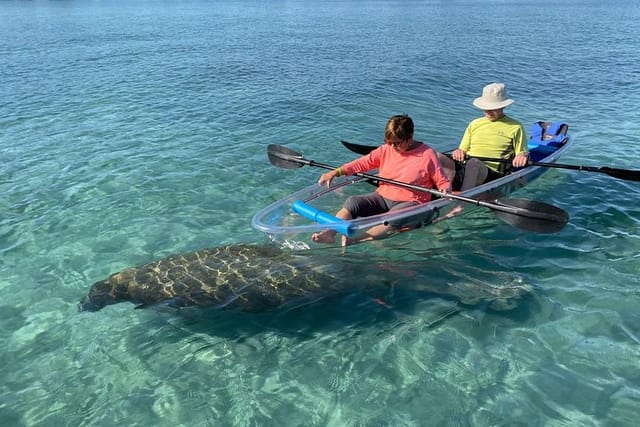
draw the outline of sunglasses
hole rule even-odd
[[[386,141],[385,142],[390,145],[394,147],[397,147],[404,144],[408,141],[408,139],[406,140]]]

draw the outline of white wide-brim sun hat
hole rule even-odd
[[[495,110],[504,108],[513,103],[514,101],[508,98],[506,86],[504,83],[491,83],[483,88],[482,96],[477,98],[473,101],[473,105],[482,110]]]

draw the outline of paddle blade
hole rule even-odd
[[[378,147],[372,146],[363,145],[352,143],[342,140],[341,143],[349,150],[358,154],[365,155],[376,149]]]
[[[306,163],[301,154],[282,146],[274,144],[270,144],[268,147],[268,157],[271,164],[277,167],[288,169],[302,168]]]
[[[608,167],[604,167],[599,167],[598,171],[619,179],[633,181],[640,181],[640,170],[632,170],[613,168]]]
[[[538,201],[522,199],[500,199],[494,203],[515,208],[517,213],[494,210],[495,214],[503,221],[515,227],[529,231],[545,234],[555,233],[561,230],[567,223],[569,219],[568,213],[558,207]]]

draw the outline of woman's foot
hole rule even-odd
[[[431,222],[434,224],[439,222],[456,216],[461,214],[464,210],[464,206],[461,205],[457,205],[450,211],[445,215],[441,217],[435,219]]]
[[[323,231],[316,233],[315,233],[311,236],[311,240],[314,242],[319,243],[334,243],[335,239],[336,231],[332,230],[323,230]]]
[[[341,241],[342,247],[345,247],[353,244],[371,241],[375,240],[375,238],[371,236],[366,236],[359,239],[353,239],[343,235],[341,238]]]
[[[455,206],[450,212],[445,215],[445,218],[450,218],[458,215],[462,213],[464,209],[464,206],[460,204],[456,206]]]

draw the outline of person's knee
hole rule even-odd
[[[455,176],[455,162],[449,157],[441,153],[438,153],[438,158],[449,180],[449,181],[453,182],[453,180]]]
[[[454,162],[453,159],[452,159],[444,154],[438,152],[437,155],[438,158],[443,167],[446,167],[453,166]]]
[[[467,168],[474,168],[479,170],[480,169],[484,167],[485,167],[484,163],[476,158],[471,158],[466,161]]]

